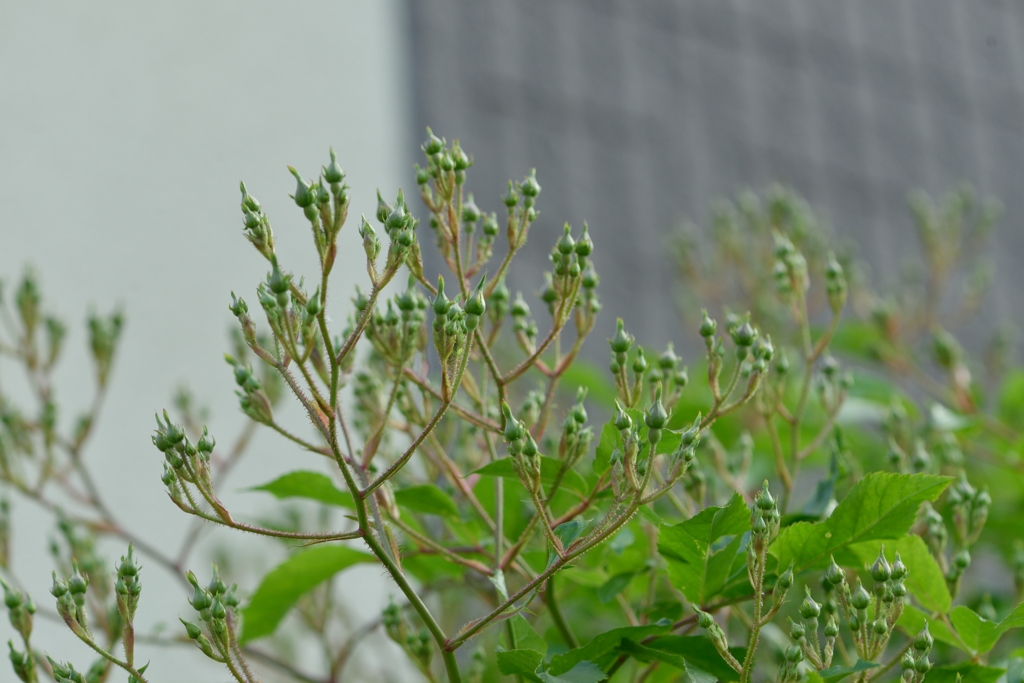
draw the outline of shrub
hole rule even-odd
[[[997,411],[971,379],[970,359],[941,322],[963,226],[973,225],[964,194],[937,209],[922,199],[917,212],[929,265],[924,297],[886,301],[873,294],[850,257],[836,257],[808,208],[786,192],[774,191],[764,205],[750,196],[719,214],[710,252],[686,242],[680,250],[683,279],[708,302],[724,289],[748,314],[703,312],[686,331],[705,348],[695,383],[671,345],[661,353],[639,347],[621,319],[610,330],[610,375],[577,360],[584,341],[598,324],[597,279],[589,230],[566,227],[553,243],[538,324],[521,292],[512,298],[504,279],[537,217],[538,182],[534,174],[507,186],[504,227],[463,191],[472,158],[430,133],[415,177],[448,282],[425,273],[419,224],[401,191],[359,224],[370,291],[356,291],[344,329],[332,330],[326,310],[339,233],[347,219],[349,188],[333,154],[314,182],[295,171],[294,201],[308,222],[321,267],[306,283],[279,260],[269,218],[242,184],[243,233],[270,268],[252,306],[232,293],[230,307],[239,329],[232,365],[241,409],[252,423],[224,457],[186,396],[158,417],[153,443],[163,460],[162,483],[175,506],[203,522],[285,541],[292,552],[251,590],[230,586],[218,570],[182,573],[195,536],[177,556],[124,531],[97,491],[82,453],[100,400],[67,437],[58,428],[51,382],[65,328],[42,314],[39,288],[30,274],[17,289],[2,352],[24,366],[39,403],[32,411],[1,401],[0,479],[6,492],[33,498],[57,513],[63,539],[52,589],[58,615],[99,656],[87,671],[39,655],[31,640],[35,602],[15,584],[3,552],[5,601],[20,644],[10,644],[10,662],[21,680],[98,681],[126,672],[131,682],[151,679],[135,652],[134,616],[141,596],[138,554],[179,573],[193,609],[181,634],[240,683],[257,681],[256,657],[302,681],[336,681],[359,638],[380,625],[428,680],[576,682],[694,680],[863,681],[898,675],[905,681],[991,681],[1024,663],[1000,637],[1024,623],[1019,593],[1024,582],[1024,551],[1005,555],[1018,584],[980,593],[970,579],[971,550],[981,543],[1004,551],[1016,516],[1023,375],[1009,374]],[[319,522],[302,519],[256,522],[233,515],[217,491],[258,425],[282,433],[310,463],[258,488],[280,499],[303,498],[324,507]],[[331,577],[365,561],[379,564],[394,583],[396,598],[379,619],[337,641],[332,606],[344,588]],[[326,673],[252,649],[297,610],[303,637],[322,645]],[[122,323],[118,314],[89,320],[99,399],[103,395]],[[312,427],[300,434],[279,424],[274,411],[286,395],[299,404]],[[94,547],[97,533],[130,542],[114,573]],[[73,517],[50,493],[54,486],[77,492],[89,514]],[[932,337],[934,366],[919,363],[923,334]],[[985,526],[994,505],[1001,522]]]

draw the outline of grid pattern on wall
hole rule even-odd
[[[476,160],[468,183],[483,210],[503,210],[499,199],[509,178],[520,179],[534,165],[544,189],[539,200],[541,219],[529,245],[535,259],[510,284],[526,293],[540,289],[543,260],[564,220],[577,226],[587,219],[595,242],[606,314],[594,337],[610,336],[615,314],[628,314],[629,327],[648,344],[684,337],[672,309],[672,266],[665,247],[670,228],[684,216],[706,226],[712,201],[746,187],[760,189],[773,180],[790,184],[819,209],[841,236],[854,241],[880,281],[895,282],[904,257],[915,249],[906,195],[917,188],[937,195],[965,181],[1005,204],[992,246],[996,285],[987,316],[1024,320],[1024,271],[1016,263],[1024,254],[1024,134],[1024,3],[1005,0],[908,0],[891,2],[840,0],[479,0],[418,0],[411,2],[417,129],[430,124],[439,135],[457,136]],[[591,342],[590,355],[603,359],[607,349]]]

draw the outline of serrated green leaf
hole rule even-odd
[[[373,555],[344,546],[336,545],[322,545],[298,552],[266,574],[242,612],[243,620],[243,630],[239,641],[247,642],[272,634],[286,614],[303,595],[324,581],[347,568],[360,563],[371,563],[376,561]]]
[[[769,549],[783,567],[793,562],[797,571],[825,567],[830,555],[851,544],[878,539],[895,539],[907,533],[914,522],[921,503],[936,499],[948,485],[952,478],[923,474],[901,474],[875,471],[861,479],[827,519],[819,523],[799,522],[783,529]]]
[[[519,480],[518,476],[513,468],[511,458],[505,457],[494,461],[485,466],[474,471],[475,474]],[[549,485],[555,481],[561,471],[562,465],[561,461],[541,455],[541,479],[543,483]],[[586,482],[578,472],[570,468],[565,472],[561,485],[581,495],[586,495],[590,490]]]
[[[849,675],[870,669],[879,667],[879,664],[861,659],[858,659],[854,665],[850,666],[836,666],[825,669],[818,672],[819,677],[826,683],[836,683]]]
[[[516,648],[537,650],[542,653],[546,653],[548,648],[546,641],[540,636],[526,618],[521,614],[512,617],[512,627],[516,637]]]
[[[966,662],[962,662],[957,664],[933,667],[928,673],[926,679],[928,683],[994,683],[1005,673],[1005,669]]]
[[[516,649],[497,652],[497,663],[499,671],[504,675],[524,675],[533,676],[544,658],[543,654],[534,650],[526,649]]]
[[[395,490],[394,493],[397,504],[411,511],[442,516],[458,521],[460,517],[457,505],[449,495],[435,486],[427,485],[421,485]]]
[[[671,526],[662,526],[659,531],[658,550],[666,562],[670,581],[694,604],[703,605],[723,588],[732,576],[737,565],[742,535],[750,529],[750,512],[741,496],[735,494],[726,507],[708,507],[687,521]],[[723,548],[714,553],[713,548],[716,542],[726,536],[734,536],[733,540]]]
[[[622,447],[622,440],[620,431],[615,427],[614,422],[608,421],[602,428],[598,444],[595,453],[595,459],[593,468],[595,473],[602,474],[609,469],[611,457],[615,449]]]
[[[950,609],[952,600],[942,571],[924,541],[918,535],[908,534],[898,539],[882,541],[870,541],[853,544],[835,553],[836,560],[841,565],[861,570],[874,562],[878,555],[880,547],[884,544],[887,558],[892,561],[896,552],[900,553],[901,559],[908,568],[909,573],[905,583],[908,589],[923,607],[934,612],[946,613]]]
[[[577,540],[589,523],[589,520],[582,519],[578,517],[570,521],[563,523],[554,529],[554,533],[564,547],[567,547]]]
[[[606,678],[604,671],[592,662],[584,661],[577,664],[570,670],[556,676],[546,672],[539,672],[538,677],[544,683],[599,683]]]
[[[738,675],[722,658],[712,642],[706,636],[687,636],[665,635],[660,636],[645,644],[647,648],[678,655],[682,657],[691,666],[707,673],[722,681],[732,681],[738,679]],[[745,655],[745,648],[734,647],[729,650],[737,660],[742,661]]]
[[[654,624],[643,626],[616,628],[598,635],[582,647],[571,650],[563,654],[552,656],[548,672],[554,675],[561,675],[583,662],[599,662],[601,658],[617,650],[623,639],[638,641],[650,636],[663,634],[671,629],[672,622],[665,620]]]
[[[632,580],[635,574],[632,572],[624,572],[616,575],[612,577],[598,588],[597,593],[597,597],[601,603],[606,604],[612,600],[627,587]]]
[[[975,652],[982,653],[990,651],[998,641],[1008,630],[1024,626],[1024,602],[1015,608],[1002,622],[995,622],[985,619],[966,606],[956,606],[950,613],[950,619],[964,643]]]
[[[683,672],[689,679],[689,683],[716,683],[717,677],[688,662],[680,655],[647,647],[628,639],[624,639],[620,645],[619,651],[630,656],[638,661],[645,663],[651,663],[656,661],[667,664]]]
[[[328,476],[318,472],[300,470],[286,474],[268,483],[254,487],[248,490],[268,492],[279,499],[296,498],[304,498],[317,501],[331,505],[354,509],[353,499],[350,493],[337,488]]]

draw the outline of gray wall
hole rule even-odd
[[[310,275],[316,258],[305,219],[287,196],[295,187],[286,163],[314,176],[333,144],[352,184],[353,214],[374,211],[376,186],[392,196],[401,183],[412,185],[404,150],[409,147],[404,7],[394,2],[215,2],[134,3],[0,2],[0,276],[10,283],[28,262],[37,266],[51,308],[74,327],[58,382],[65,426],[87,403],[93,382],[83,334],[85,311],[93,303],[103,311],[122,303],[128,320],[106,410],[87,456],[102,474],[100,488],[133,531],[175,549],[188,522],[166,498],[160,481],[161,459],[149,441],[155,411],[169,404],[173,387],[185,381],[212,410],[211,431],[225,447],[242,425],[230,370],[221,359],[227,345],[229,291],[235,290],[255,304],[254,289],[267,267],[242,236],[238,188],[240,177],[263,203],[274,225],[284,266]],[[269,512],[266,494],[240,492],[288,470],[320,466],[273,433],[263,433],[247,464],[227,483],[226,498],[243,519]],[[40,604],[50,606],[47,542],[53,522],[32,505],[16,503],[15,569]],[[160,621],[177,634],[176,615],[189,616],[184,591],[154,563],[144,560],[144,591],[138,617],[146,633]],[[260,570],[284,553],[280,544],[218,533],[191,564],[200,576],[209,576],[209,557],[217,544],[231,543],[242,564],[232,578],[251,590]],[[228,674],[190,650],[141,648],[139,658],[153,658],[153,680],[223,681]],[[334,319],[344,321],[351,284],[365,279],[358,236],[351,225],[341,234],[346,245],[335,271]],[[358,569],[346,575],[348,595],[358,595],[356,624],[377,614],[387,590],[378,569]],[[39,618],[37,645],[86,669],[94,657],[62,627]],[[401,662],[381,637],[355,658],[350,678],[377,679],[383,661]],[[4,391],[18,393],[17,377],[6,364],[0,370]],[[283,418],[301,432],[310,428],[297,409],[286,409]],[[0,643],[14,635],[3,619]],[[125,549],[118,544],[106,548],[112,560]],[[314,672],[321,662],[310,656],[303,665]],[[0,681],[11,676],[4,654]]]
[[[710,202],[745,187],[760,189],[772,180],[791,184],[828,217],[840,235],[855,240],[879,277],[892,283],[914,244],[906,194],[919,188],[939,195],[966,180],[1006,205],[992,248],[998,275],[992,313],[1022,321],[1024,274],[1016,263],[1024,254],[1024,195],[1020,191],[1024,144],[1024,3],[993,0],[907,0],[891,2],[837,0],[500,0],[422,0],[413,3],[418,122],[461,142],[477,158],[468,184],[483,209],[494,210],[508,178],[519,179],[533,165],[542,185],[540,227],[530,235],[535,267],[524,264],[516,284],[527,292],[539,289],[539,271],[563,221],[590,221],[606,311],[588,351],[604,362],[615,315],[627,314],[629,328],[649,344],[693,335],[679,329],[670,298],[672,270],[664,249],[667,232],[684,215],[707,226]]]

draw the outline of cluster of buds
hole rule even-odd
[[[4,602],[8,610],[8,614],[11,625],[21,637],[23,642],[27,644],[31,635],[36,607],[30,596],[14,589],[0,579],[4,594]],[[35,676],[35,659],[29,648],[24,653],[17,650],[9,640],[10,659],[16,673],[22,681],[33,682],[37,680]]]
[[[369,319],[366,329],[366,336],[372,343],[376,352],[392,367],[401,367],[417,351],[422,351],[427,343],[423,323],[426,318],[427,300],[413,285],[411,280],[406,290],[387,302],[386,314],[375,309]]]
[[[458,301],[449,300],[444,291],[444,280],[439,276],[436,296],[432,305],[435,316],[433,326],[433,341],[444,370],[442,392],[447,398],[457,387],[453,386],[457,381],[461,357],[468,353],[469,335],[479,327],[481,317],[486,313],[486,303],[483,291],[484,282],[481,280],[474,292],[465,302],[465,307],[461,306]]]
[[[409,628],[400,609],[392,600],[382,612],[382,622],[388,637],[402,648],[409,657],[426,676],[431,677],[430,666],[433,654],[433,647],[429,631],[425,628],[415,632]]]
[[[194,446],[186,436],[183,428],[172,421],[165,410],[161,421],[160,415],[156,416],[157,428],[152,438],[153,445],[165,455],[165,464],[162,479],[172,500],[182,509],[187,512],[193,512],[191,503],[185,500],[187,493],[184,488],[188,482],[199,488],[208,500],[216,500],[213,490],[210,466],[210,457],[216,443],[205,426],[201,437]],[[225,510],[218,508],[218,512],[222,517],[227,514]]]
[[[809,286],[809,279],[806,259],[789,238],[781,233],[777,232],[774,235],[774,247],[775,261],[773,272],[778,292],[786,298],[792,297],[794,295],[803,296]]]
[[[627,368],[629,353],[635,341],[634,336],[625,330],[624,321],[620,318],[616,319],[616,332],[609,340],[612,357],[610,365],[610,370],[615,379],[618,399],[624,403],[627,408],[636,408],[642,396],[642,384],[648,365],[642,349],[638,349],[632,364],[633,378],[631,383],[628,377]]]
[[[839,410],[846,398],[849,391],[853,384],[853,375],[848,371],[843,373],[839,363],[832,355],[827,355],[821,360],[820,371],[817,378],[816,387],[820,403],[827,414],[834,414]]]
[[[596,322],[596,316],[602,307],[596,291],[599,283],[599,277],[592,263],[584,270],[581,280],[581,288],[578,305],[575,310],[575,324],[578,338],[583,338],[591,332]]]
[[[88,321],[90,348],[96,369],[98,383],[101,388],[106,386],[117,345],[123,326],[123,316],[118,310],[108,316],[90,315]]]
[[[964,478],[950,488],[949,499],[954,508],[954,525],[958,550],[948,560],[945,552],[948,539],[948,534],[944,519],[929,503],[925,503],[922,521],[924,529],[923,537],[932,553],[945,573],[946,584],[952,596],[956,596],[959,591],[961,578],[971,562],[971,557],[968,547],[969,543],[976,539],[987,518],[990,499],[986,491],[977,492]]]
[[[306,218],[310,221],[316,246],[323,271],[325,275],[331,271],[337,252],[336,238],[347,217],[349,202],[347,194],[348,187],[344,182],[345,174],[338,164],[334,150],[330,148],[330,163],[321,169],[320,177],[315,181],[306,181],[297,170],[289,166],[288,169],[296,180],[296,190],[292,197],[297,206],[302,209]]]
[[[87,576],[80,570],[77,561],[73,561],[73,569],[71,575],[65,579],[58,579],[55,571],[52,576],[51,595],[56,598],[57,610],[69,628],[79,637],[90,642],[92,638],[88,623],[88,616],[86,610],[86,595],[89,584]]]
[[[553,325],[560,328],[568,319],[569,314],[582,303],[577,299],[583,283],[583,272],[587,267],[587,259],[593,252],[593,244],[586,223],[578,240],[573,238],[570,225],[566,223],[561,237],[553,247],[550,257],[553,267],[553,274],[545,272],[545,286],[540,295],[554,319]],[[578,324],[584,329],[589,330],[593,323],[593,318],[600,306],[596,299],[596,294],[591,287],[589,294],[589,305],[580,310]],[[596,273],[592,273],[590,280],[596,287]]]
[[[576,402],[570,410],[562,424],[562,431],[558,449],[559,458],[565,463],[565,467],[570,468],[585,454],[589,451],[589,447],[593,439],[593,428],[585,426],[588,417],[584,402],[587,392],[586,387],[580,387],[577,391]]]
[[[240,602],[236,594],[237,586],[233,584],[230,590],[220,578],[218,566],[214,564],[211,579],[206,587],[202,587],[194,573],[190,571],[185,576],[193,588],[193,595],[189,602],[199,615],[201,621],[207,628],[208,637],[199,625],[179,618],[185,628],[188,638],[208,657],[220,661],[230,656],[235,637],[233,628],[234,620],[234,612]]]
[[[960,478],[950,487],[947,496],[947,502],[953,507],[953,527],[956,533],[958,546],[965,547],[969,546],[976,542],[982,531],[987,520],[992,499],[986,488],[977,490],[967,480],[966,475],[962,474]]]
[[[403,192],[399,190],[394,206],[387,204],[378,191],[377,220],[382,224],[390,240],[384,271],[389,279],[406,260],[410,253],[418,253],[415,232],[418,221],[409,211],[405,201]],[[371,280],[377,283],[375,259],[381,248],[374,233],[371,238],[372,229],[364,219],[360,230],[367,256]],[[419,264],[418,258],[412,260]],[[410,268],[415,264],[410,263]]]
[[[268,218],[264,212],[258,200],[248,193],[244,181],[240,185],[240,190],[242,195],[241,206],[245,236],[261,255],[268,260],[272,260],[274,253],[274,235]]]
[[[242,412],[258,423],[269,425],[273,423],[273,413],[271,397],[264,391],[259,380],[250,366],[243,364],[230,355],[225,355],[225,361],[233,367],[236,384],[239,388],[236,392]]]
[[[115,591],[117,598],[117,607],[122,619],[125,624],[132,624],[137,607],[141,590],[141,583],[139,577],[140,567],[137,563],[133,553],[133,546],[129,544],[127,556],[122,556],[117,566],[117,578],[115,584]]]
[[[736,671],[740,672],[742,668],[740,664],[736,659],[729,649],[727,638],[725,633],[711,614],[707,612],[695,607],[699,627],[706,630],[711,641],[722,658]]]
[[[831,612],[835,611],[833,601],[840,607],[847,621],[856,650],[861,658],[870,661],[883,652],[902,613],[907,592],[905,582],[909,572],[897,552],[891,566],[881,547],[877,560],[866,570],[873,582],[873,590],[870,594],[858,578],[856,586],[851,588],[844,571],[832,560],[825,573],[823,585],[828,595],[827,605]]]
[[[503,402],[501,407],[504,419],[503,434],[514,469],[526,489],[535,495],[539,492],[541,483],[541,462],[537,445],[529,430],[523,422],[515,418],[507,404]]]
[[[735,347],[736,360],[739,364],[737,378],[743,377],[747,383],[744,396],[748,398],[753,395],[767,371],[772,360],[775,356],[775,349],[769,336],[762,337],[756,327],[752,324],[749,313],[742,317],[732,314],[728,316],[726,329]],[[709,386],[716,401],[721,401],[727,398],[736,385],[731,385],[723,392],[720,383],[720,378],[725,362],[725,347],[722,338],[717,335],[718,323],[708,314],[707,310],[703,310],[699,332],[705,343],[708,360],[708,376]]]
[[[901,660],[901,680],[905,683],[923,683],[926,675],[932,666],[928,656],[934,643],[933,638],[929,632],[927,622],[924,627],[913,639],[912,646],[903,656]]]
[[[85,674],[83,674],[75,669],[74,665],[70,662],[61,663],[47,656],[50,663],[51,670],[56,683],[89,683],[94,680],[99,680],[98,678],[94,678],[91,670]]]
[[[838,315],[844,306],[847,298],[847,284],[845,274],[842,266],[836,258],[834,252],[829,252],[827,258],[825,269],[826,289],[829,305],[833,315]]]
[[[757,494],[751,507],[751,537],[748,546],[748,571],[752,580],[756,573],[764,569],[763,564],[768,546],[777,535],[779,531],[781,518],[775,498],[770,493],[767,480],[765,480],[762,488]]]

